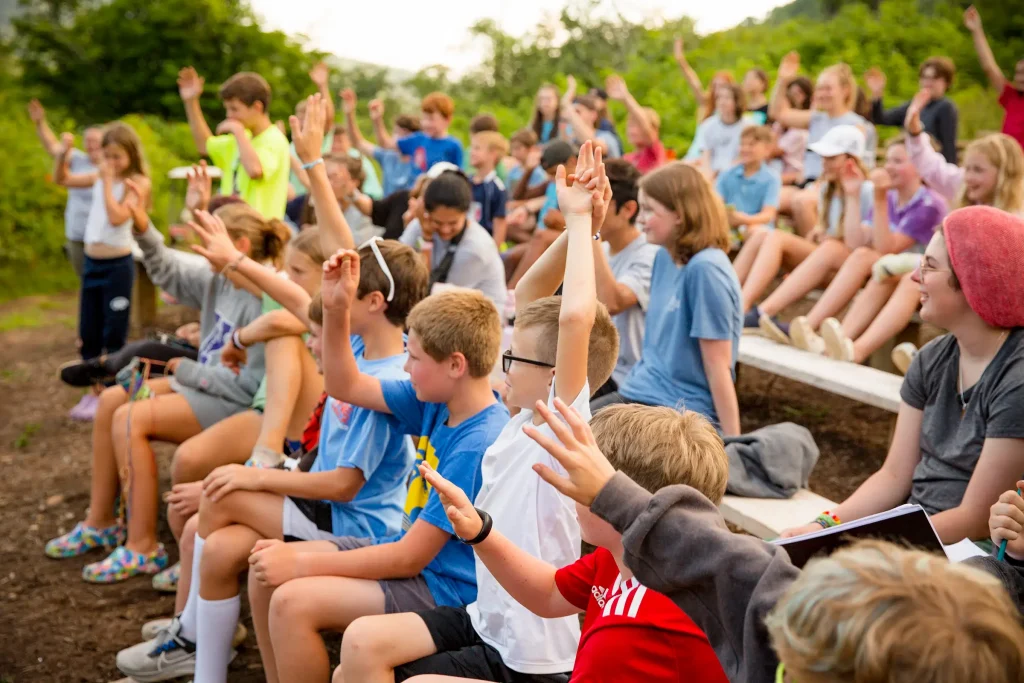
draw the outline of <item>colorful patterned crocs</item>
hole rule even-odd
[[[155,590],[167,593],[176,593],[177,586],[180,576],[180,562],[155,575],[152,580],[152,585]]]
[[[123,546],[118,547],[103,561],[86,565],[82,570],[83,580],[90,583],[106,584],[120,582],[141,574],[155,574],[166,568],[169,560],[163,545],[159,544],[157,549],[149,555],[143,555],[130,550]]]
[[[45,547],[45,553],[48,557],[56,559],[75,557],[82,555],[91,550],[102,547],[109,552],[124,542],[126,532],[124,527],[119,524],[103,529],[98,529],[88,526],[84,522],[80,522],[69,533],[49,541]]]

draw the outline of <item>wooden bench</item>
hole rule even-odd
[[[739,346],[739,362],[746,365],[895,413],[899,410],[902,377],[866,366],[835,360],[775,342],[757,335],[742,335]]]
[[[157,289],[150,279],[142,261],[141,254],[135,254],[135,277],[133,285],[130,318],[130,325],[134,335],[140,334],[147,328],[155,324],[157,312]]]
[[[808,490],[802,489],[789,499],[750,498],[726,495],[720,506],[720,511],[726,521],[765,540],[775,538],[785,529],[809,523],[824,511],[834,509],[837,504]]]

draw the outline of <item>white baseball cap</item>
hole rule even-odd
[[[852,125],[841,125],[828,130],[820,140],[810,145],[808,149],[818,154],[822,157],[834,157],[842,154],[846,154],[860,158],[864,156],[866,148],[866,137],[864,133],[859,127]]]

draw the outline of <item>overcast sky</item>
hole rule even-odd
[[[483,47],[468,40],[468,27],[481,18],[493,18],[508,34],[522,35],[566,5],[564,0],[251,0],[252,7],[266,20],[269,27],[309,37],[313,46],[339,56],[414,71],[433,64],[445,64],[458,73],[481,61]],[[696,19],[699,34],[731,27],[748,17],[762,18],[773,8],[787,2],[778,0],[601,0],[600,11],[607,13],[618,11],[634,20],[662,17],[673,18],[686,15]]]

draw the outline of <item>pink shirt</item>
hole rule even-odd
[[[664,147],[660,140],[656,140],[652,145],[634,151],[623,155],[624,159],[631,163],[643,174],[647,173],[659,167],[665,163],[666,159],[666,152]]]
[[[929,136],[924,133],[914,136],[908,134],[906,147],[911,163],[915,166],[923,181],[951,204],[955,201],[956,196],[963,182],[963,169],[955,164],[947,162],[944,157],[931,146]]]
[[[999,97],[999,103],[1006,112],[1003,125],[1002,132],[1012,137],[1024,147],[1024,93],[1015,89],[1011,84],[1007,83]]]

